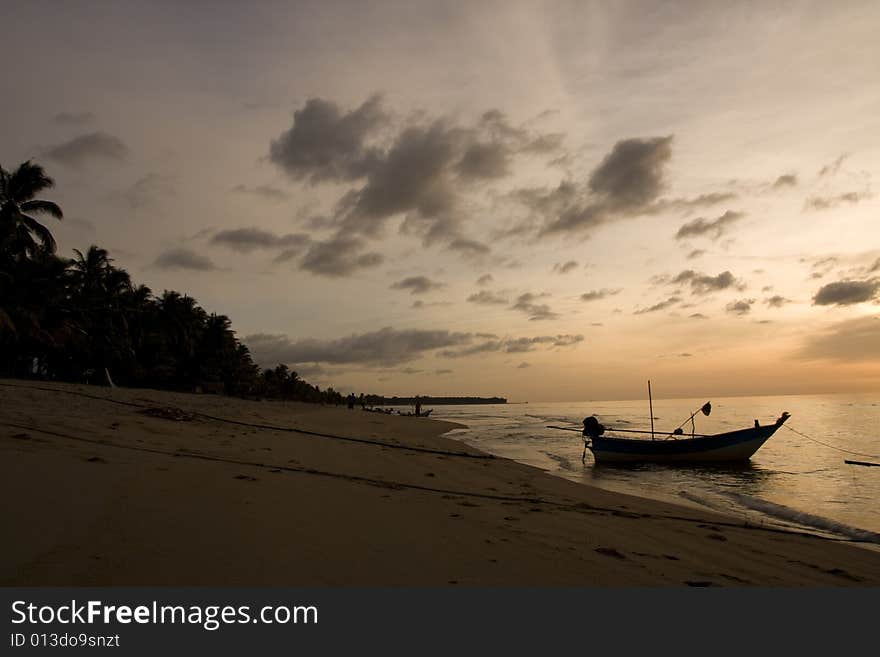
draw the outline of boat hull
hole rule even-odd
[[[690,438],[646,440],[640,439],[627,439],[608,436],[593,438],[589,446],[597,463],[633,463],[642,462],[675,463],[707,463],[747,461],[779,428],[780,424],[762,426],[709,436]]]

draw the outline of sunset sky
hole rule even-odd
[[[639,398],[649,377],[657,397],[876,391],[880,385],[880,147],[880,5],[876,2],[256,2],[29,2],[4,3],[6,65],[0,82],[6,119],[0,125],[0,162],[7,169],[33,157],[58,183],[46,196],[62,205],[67,218],[53,225],[61,256],[98,243],[139,283],[188,293],[208,310],[226,314],[261,366],[285,362],[308,381],[343,391],[409,395],[501,395],[517,401]]]

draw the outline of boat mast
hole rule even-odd
[[[652,440],[654,440],[654,427],[653,408],[652,401],[651,384],[649,379],[648,381],[649,403],[650,416],[651,422],[651,430]]]

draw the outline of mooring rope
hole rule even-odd
[[[829,448],[842,452],[854,455],[880,459],[880,456],[872,454],[863,453],[849,450],[825,443],[809,436],[787,425],[783,425],[788,429],[792,431],[798,435],[811,441]]]

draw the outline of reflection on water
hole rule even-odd
[[[753,523],[795,525],[869,541],[880,532],[880,468],[867,468],[844,464],[844,459],[880,460],[880,442],[877,429],[880,424],[880,403],[875,395],[821,395],[805,396],[723,398],[712,400],[713,409],[710,417],[698,416],[696,432],[713,434],[752,426],[755,419],[769,425],[785,410],[793,416],[745,465],[595,465],[588,451],[585,465],[581,463],[583,444],[579,433],[550,429],[548,424],[580,428],[583,418],[594,413],[606,427],[639,428],[651,426],[645,401],[594,402],[435,407],[434,417],[465,423],[470,428],[455,436],[483,450],[526,463],[571,480],[616,491],[724,511]],[[707,400],[654,400],[655,426],[666,433],[678,426]],[[861,533],[847,531],[851,528],[865,530]],[[804,435],[787,430],[789,426]]]

